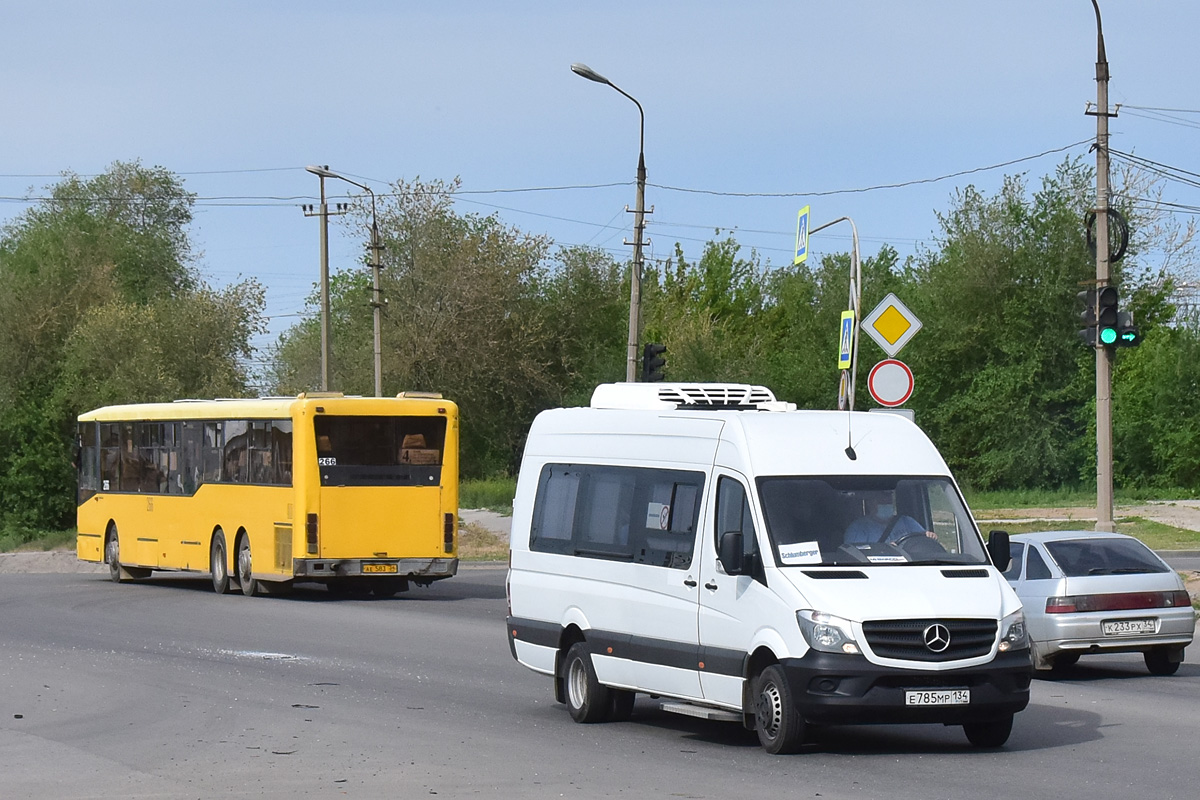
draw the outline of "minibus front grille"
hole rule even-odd
[[[994,646],[998,624],[994,619],[916,619],[912,620],[880,620],[863,622],[863,631],[867,644],[877,656],[901,660],[928,662],[940,662],[967,659],[987,655]],[[942,649],[940,638],[948,634],[949,643]],[[929,630],[934,626],[941,626],[941,630]],[[928,639],[932,646],[926,644]]]

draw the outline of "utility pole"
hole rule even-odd
[[[328,220],[330,215],[341,215],[347,212],[346,204],[339,203],[336,210],[331,212],[327,205],[325,189],[325,179],[329,170],[327,166],[323,168],[307,166],[306,170],[318,175],[320,182],[320,201],[319,210],[315,211],[311,203],[303,207],[305,216],[317,216],[321,217],[320,232],[320,287],[321,359],[320,363],[321,381],[321,392],[329,391],[331,344],[329,281]]]
[[[1108,213],[1109,207],[1109,143],[1108,120],[1110,116],[1108,109],[1109,68],[1105,51],[1100,12],[1097,0],[1091,0],[1095,11],[1098,37],[1096,71],[1097,93],[1097,106],[1094,114],[1097,120],[1096,148],[1096,298],[1100,295],[1100,290],[1109,285],[1111,277]],[[1097,336],[1096,345],[1097,517],[1096,531],[1114,531],[1114,499],[1111,384],[1115,349],[1102,344]]]
[[[638,347],[641,334],[641,285],[643,270],[643,234],[644,230],[646,169],[644,159],[644,152],[640,150],[636,178],[636,204],[634,224],[635,238],[633,243],[634,255],[631,279],[631,291],[628,340],[627,373],[626,378],[627,382],[637,381]]]
[[[372,227],[370,248],[371,252],[370,260],[373,276],[373,285],[371,306],[373,310],[374,377],[375,397],[382,397],[381,330],[381,311],[383,303],[381,297],[380,277],[382,244],[380,240],[376,214],[374,193],[371,191],[372,207]]]

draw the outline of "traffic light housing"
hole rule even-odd
[[[1119,338],[1118,326],[1119,322],[1119,313],[1118,308],[1119,296],[1116,288],[1112,286],[1106,286],[1097,289],[1096,303],[1097,337],[1100,344],[1107,346],[1116,346]]]
[[[1082,310],[1078,313],[1083,326],[1077,333],[1088,346],[1095,347],[1096,343],[1096,292],[1094,288],[1078,292],[1077,297],[1082,305]]]
[[[663,370],[666,362],[664,355],[667,349],[665,345],[658,343],[648,343],[643,346],[642,382],[660,382],[664,380]]]

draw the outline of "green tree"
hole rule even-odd
[[[180,395],[239,394],[245,391],[244,359],[250,354],[250,335],[260,324],[261,290],[251,282],[216,292],[203,286],[197,276],[187,232],[194,200],[176,176],[160,168],[117,162],[101,175],[86,179],[69,173],[39,202],[0,232],[0,278],[7,290],[0,298],[0,447],[8,455],[0,469],[0,525],[30,528],[69,525],[74,507],[73,440],[74,416],[99,403],[171,399]]]

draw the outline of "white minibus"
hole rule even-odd
[[[812,726],[861,723],[929,723],[962,726],[971,745],[996,748],[1007,742],[1015,714],[1027,706],[1032,668],[1021,603],[1000,572],[1008,564],[1008,534],[995,531],[986,547],[943,458],[917,425],[897,414],[796,410],[763,387],[735,384],[620,383],[598,386],[588,407],[548,410],[537,416],[528,435],[515,494],[507,591],[509,644],[516,661],[553,679],[555,696],[579,723],[629,718],[638,692],[658,699],[666,711],[745,724],[770,753],[795,752]]]

